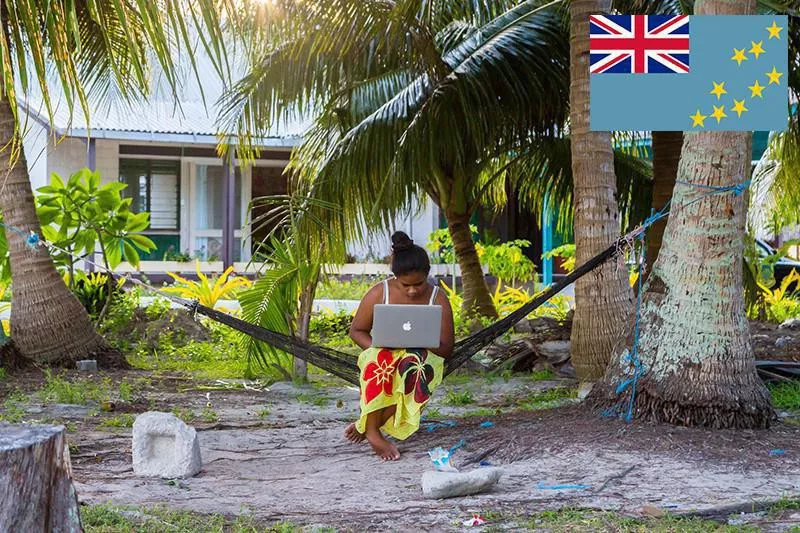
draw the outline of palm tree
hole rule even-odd
[[[225,99],[221,119],[224,131],[237,132],[244,146],[274,123],[302,110],[316,112],[317,118],[302,147],[293,154],[294,165],[304,177],[314,183],[313,195],[339,203],[348,217],[341,225],[345,237],[360,238],[363,221],[373,230],[388,229],[396,215],[417,208],[413,200],[426,194],[444,212],[462,273],[465,308],[493,318],[496,314],[469,230],[470,215],[504,185],[497,163],[511,153],[523,154],[535,149],[540,140],[556,133],[565,121],[567,40],[559,7],[537,1],[485,1],[406,0],[390,3],[374,0],[335,0],[322,5],[311,2],[281,4],[272,31],[266,33],[271,45]]]
[[[615,405],[619,399],[616,392],[622,390],[622,399],[631,402],[631,415],[675,424],[717,427],[767,427],[774,415],[766,388],[756,373],[742,290],[742,256],[747,205],[744,198],[730,193],[709,196],[686,182],[708,187],[730,187],[746,181],[750,175],[751,134],[736,132],[690,132],[685,134],[670,217],[666,229],[661,250],[643,290],[638,331],[638,354],[632,355],[629,348],[617,349],[602,383],[593,392],[595,400],[602,406]],[[695,4],[695,14],[747,14],[754,10],[755,0],[706,0]],[[628,337],[626,346],[631,347],[636,329]]]
[[[571,38],[570,61],[571,84],[570,91],[570,135],[572,147],[572,171],[574,186],[574,219],[576,254],[576,264],[582,264],[615,241],[620,231],[620,222],[616,196],[617,192],[611,132],[590,132],[589,127],[589,16],[596,13],[609,12],[612,0],[573,0],[570,4],[570,20]],[[575,313],[571,338],[571,357],[579,379],[593,381],[602,376],[614,347],[632,307],[632,294],[627,277],[627,269],[608,263],[598,269],[596,276],[583,278],[575,283]]]
[[[51,121],[53,116],[50,75],[54,74],[64,103],[71,111],[77,103],[87,120],[94,104],[113,95],[133,100],[146,96],[149,86],[151,65],[158,66],[172,89],[177,87],[180,80],[175,62],[177,52],[192,54],[198,43],[190,38],[190,27],[203,23],[203,28],[197,32],[200,43],[210,54],[219,73],[223,73],[227,62],[222,42],[222,24],[218,9],[228,3],[209,0],[187,3],[176,0],[161,0],[154,2],[92,2],[61,0],[9,0],[0,9],[2,76],[0,100],[0,146],[4,147],[0,161],[0,174],[3,178],[0,202],[8,242],[13,284],[11,323],[13,341],[21,354],[38,362],[65,364],[80,358],[93,357],[105,362],[119,362],[119,357],[95,331],[86,311],[67,288],[55,268],[46,248],[28,244],[28,235],[41,235],[20,135],[20,119],[17,106],[17,90],[25,95],[33,85],[38,85]]]

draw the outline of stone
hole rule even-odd
[[[791,336],[783,336],[778,338],[775,342],[775,346],[778,348],[782,348],[787,345],[792,343],[793,339]]]
[[[513,329],[515,333],[531,333],[533,330],[530,321],[526,319],[522,319],[514,325]]]
[[[539,317],[528,320],[530,330],[536,332],[542,332],[559,326],[559,322],[555,319],[550,317]]]
[[[800,318],[791,318],[786,320],[777,327],[780,329],[789,329],[793,330],[800,329]]]
[[[76,364],[78,370],[85,372],[95,372],[98,370],[97,361],[95,360],[79,360]]]
[[[564,362],[570,358],[570,341],[566,340],[549,340],[536,345],[535,349],[537,353],[546,358],[551,365],[556,365]]]
[[[594,386],[594,382],[582,382],[579,386],[577,395],[579,400],[582,401],[586,399],[591,392]]]
[[[495,467],[484,467],[465,472],[455,472],[425,471],[422,477],[422,488],[424,497],[431,499],[441,499],[475,494],[485,491],[498,482],[502,474],[502,469]]]
[[[181,478],[193,476],[199,472],[202,466],[199,442],[196,430],[189,426],[172,414],[152,411],[139,415],[134,422],[132,452],[134,473],[142,476],[168,478]]]

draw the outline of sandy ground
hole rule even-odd
[[[472,383],[442,387],[472,391],[477,403],[460,408],[440,405],[445,391],[439,390],[431,407],[439,408],[438,419],[455,421],[454,427],[425,428],[400,446],[402,460],[385,464],[371,454],[367,445],[349,445],[341,435],[345,424],[356,416],[357,390],[343,387],[318,388],[279,384],[263,390],[210,391],[210,400],[220,420],[198,425],[204,466],[198,477],[178,481],[141,478],[131,472],[130,429],[111,433],[87,425],[71,437],[74,474],[81,502],[150,505],[167,503],[172,507],[231,515],[250,513],[267,520],[289,520],[302,524],[322,524],[350,530],[433,531],[462,530],[461,522],[476,512],[499,511],[520,514],[567,506],[608,509],[635,515],[654,508],[677,514],[701,511],[722,518],[735,511],[752,510],[752,505],[800,495],[800,427],[783,421],[767,431],[711,431],[646,424],[594,416],[578,405],[492,416],[455,418],[500,396],[513,397],[566,382],[519,380],[488,382],[480,378]],[[463,463],[487,452],[486,461],[503,468],[504,476],[490,493],[438,501],[422,499],[420,480],[423,472],[432,468],[427,452],[436,446],[451,447],[463,439],[465,443],[454,455],[456,465],[468,470],[478,465]],[[175,390],[160,393],[157,405],[201,408],[208,401],[204,391]],[[586,485],[586,489],[558,489],[557,485]],[[493,427],[481,427],[483,421],[493,421]]]

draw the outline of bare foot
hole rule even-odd
[[[361,443],[366,439],[366,435],[357,431],[355,423],[351,423],[346,427],[345,431],[345,435],[346,439],[352,443]]]
[[[371,432],[366,435],[366,437],[376,454],[384,461],[393,461],[400,458],[400,453],[396,446],[386,440],[379,431],[374,433]]]

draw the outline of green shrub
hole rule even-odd
[[[361,300],[370,288],[384,278],[377,276],[357,276],[348,281],[344,281],[334,278],[329,278],[319,284],[316,290],[316,299],[322,299],[349,300]]]
[[[353,319],[353,315],[346,311],[333,312],[325,309],[321,313],[312,315],[309,327],[309,337],[312,342],[329,346],[348,345],[353,343],[349,338],[349,332]]]

